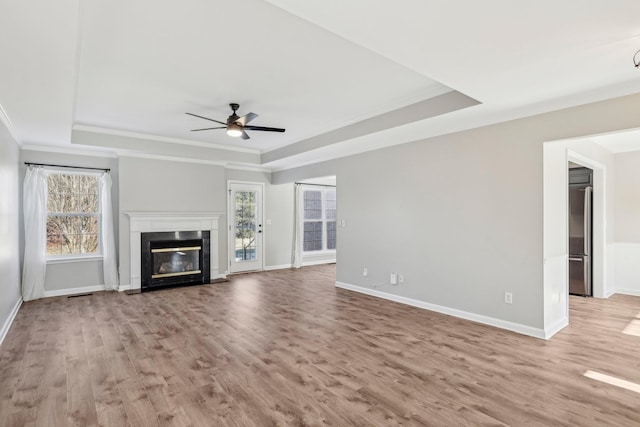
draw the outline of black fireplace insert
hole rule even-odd
[[[141,291],[164,287],[210,283],[210,231],[197,231],[159,232],[141,233]]]

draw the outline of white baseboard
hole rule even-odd
[[[604,298],[608,298],[615,294],[617,292],[614,290],[607,289],[604,293]]]
[[[481,315],[443,306],[379,291],[367,288],[348,284],[336,281],[336,287],[373,296],[412,306],[480,323],[508,330],[532,337],[543,339],[547,339],[545,331],[542,329]]]
[[[121,292],[128,291],[132,289],[131,286],[131,284],[120,284],[118,288],[118,291]]]
[[[612,287],[615,293],[636,296],[640,296],[640,266],[637,261],[640,257],[640,243],[617,243],[613,245],[615,258]]]
[[[566,317],[559,319],[556,323],[545,329],[544,333],[545,333],[544,339],[548,340],[553,336],[564,328],[569,325],[569,321],[567,317]]]
[[[612,294],[617,293],[615,294],[620,294],[634,296],[640,296],[640,290],[634,289],[628,289],[620,288],[616,288],[615,292],[612,292]]]
[[[329,264],[336,263],[336,259],[328,259],[330,260],[325,260],[309,261],[303,262],[302,266],[312,266],[316,265]]]
[[[9,315],[4,324],[0,330],[0,344],[1,346],[17,314],[22,303],[22,298],[19,298]]]
[[[293,268],[293,265],[291,264],[282,264],[280,265],[266,266],[264,267],[264,271],[269,271],[276,270]]]
[[[222,279],[226,279],[227,277],[227,275],[225,274],[218,274],[210,277],[211,280]]]
[[[55,290],[45,291],[43,295],[44,298],[63,296],[78,294],[88,293],[101,291],[105,291],[105,285],[96,285],[92,286]]]

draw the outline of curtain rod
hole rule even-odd
[[[331,187],[336,188],[336,185],[321,184],[317,184],[300,182],[296,182],[293,184],[299,185],[316,186],[327,187]]]
[[[109,168],[100,168],[90,167],[70,166],[64,165],[48,164],[36,163],[28,162],[24,162],[25,165],[40,166],[54,167],[67,168],[75,169],[94,170],[98,170],[107,172],[111,172]]]

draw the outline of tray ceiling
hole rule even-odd
[[[404,3],[355,1],[240,0],[235,2],[187,0],[181,2],[62,0],[53,5],[44,0],[7,3],[0,20],[3,77],[0,81],[0,114],[18,141],[31,146],[75,147],[198,158],[208,149],[210,159],[269,168],[284,168],[578,104],[640,91],[640,73],[630,64],[633,53],[640,48],[639,2],[584,1],[515,3],[502,0],[441,2],[410,0]],[[287,128],[285,134],[252,132],[248,141],[228,137],[224,131],[190,132],[209,123],[183,114],[187,111],[223,121],[230,114],[228,103],[239,102],[241,115],[252,111],[260,116],[251,124]]]

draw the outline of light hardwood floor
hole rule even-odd
[[[463,425],[640,426],[640,393],[583,376],[588,369],[640,385],[640,328],[632,323],[640,321],[640,298],[615,295],[609,301],[571,297],[571,325],[547,342],[475,323],[334,288],[335,265],[234,276],[229,283],[164,290],[142,294],[102,293],[76,298],[50,298],[24,304],[0,350],[0,426],[132,425],[227,426],[314,425],[413,425],[456,426]]]

